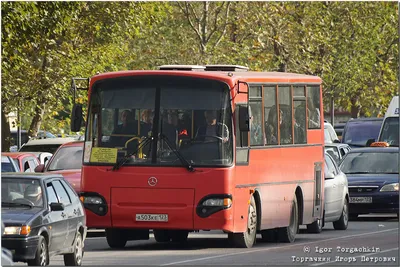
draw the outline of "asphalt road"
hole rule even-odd
[[[327,223],[321,234],[307,234],[304,226],[300,227],[300,232],[297,236],[295,242],[291,244],[283,243],[264,243],[258,238],[257,243],[253,248],[249,249],[230,248],[226,235],[220,231],[214,231],[195,233],[190,233],[188,242],[182,245],[170,243],[157,243],[151,234],[150,239],[145,241],[130,241],[123,250],[113,250],[108,247],[105,237],[89,237],[85,243],[85,253],[82,265],[159,265],[163,266],[174,265],[210,265],[214,266],[227,265],[272,265],[339,266],[348,265],[399,266],[399,221],[394,217],[382,217],[366,215],[355,221],[350,221],[348,229],[344,231],[338,231],[333,229],[332,223]],[[62,256],[51,257],[50,265],[64,265]],[[361,252],[354,251],[356,249]]]

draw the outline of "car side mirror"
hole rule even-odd
[[[332,142],[335,143],[341,143],[340,140],[336,139]]]
[[[325,180],[334,179],[334,175],[333,172],[327,172],[325,176]]]
[[[71,118],[71,131],[73,132],[79,132],[82,126],[83,120],[82,105],[80,104],[74,104],[72,111]]]
[[[50,207],[51,211],[63,211],[64,209],[64,205],[62,203],[52,202],[51,204],[50,202]]]
[[[34,170],[34,171],[38,173],[43,172],[44,172],[45,165],[43,164],[39,164],[41,165],[36,166]]]
[[[248,106],[239,106],[239,130],[242,132],[248,132],[250,129],[250,123],[249,110]]]

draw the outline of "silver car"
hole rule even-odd
[[[348,226],[349,212],[349,208],[348,201],[349,197],[348,186],[348,182],[346,174],[341,171],[338,167],[334,159],[327,153],[325,153],[325,196],[324,219],[322,225],[323,227],[326,222],[333,222],[334,229],[339,230],[346,230]]]

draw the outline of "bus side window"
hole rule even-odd
[[[318,86],[307,86],[307,97],[308,119],[308,128],[311,129],[320,129],[321,127],[321,120],[320,115],[321,117],[320,104],[320,87]]]
[[[292,144],[292,116],[291,87],[289,86],[281,86],[278,88],[279,94],[279,106],[280,112],[279,116],[280,134],[280,144],[283,145],[288,144]]]
[[[264,133],[262,125],[262,86],[250,86],[249,103],[251,112],[250,135],[250,146],[263,146],[265,141]]]
[[[274,86],[264,86],[264,127],[265,131],[266,145],[277,145],[278,143],[277,135],[278,123],[276,115],[276,87]]]
[[[246,104],[236,104],[234,115],[235,115],[235,125],[236,145],[236,164],[239,165],[248,165],[249,159],[249,144],[248,140],[249,132],[240,132],[239,127],[239,106],[242,105],[248,105]]]

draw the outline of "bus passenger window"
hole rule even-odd
[[[291,94],[291,87],[287,86],[283,86],[278,88],[279,94],[279,107],[280,111],[279,116],[280,138],[280,144],[292,144],[292,117]]]
[[[263,131],[262,126],[262,86],[250,86],[249,104],[251,112],[250,116],[250,146],[263,146],[265,140]]]
[[[304,99],[303,101],[294,101],[294,115],[295,113],[294,119],[295,117],[294,126],[294,143],[297,144],[302,144],[306,143],[306,107]]]
[[[264,124],[266,141],[266,145],[277,145],[278,143],[278,137],[277,139],[278,130],[277,132],[278,126],[278,122],[276,114],[276,87],[273,86],[269,87],[264,86]]]
[[[320,113],[321,115],[320,106],[320,87],[318,86],[308,86],[307,89],[307,97],[308,117],[308,128],[311,129],[319,129],[321,128]]]

